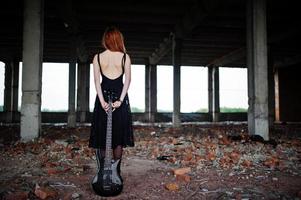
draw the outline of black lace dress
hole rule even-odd
[[[112,147],[113,149],[120,145],[124,147],[130,146],[133,147],[134,145],[134,141],[132,123],[132,118],[130,109],[130,105],[128,95],[126,95],[120,107],[113,111],[112,118]],[[100,148],[105,149],[106,139],[107,115],[102,107],[100,102],[98,96],[96,95],[95,103],[93,113],[91,128],[89,143],[89,147],[96,148]],[[113,92],[115,97],[119,100],[123,87],[123,82],[124,66],[126,57],[125,53],[122,60],[122,74],[118,78],[114,79],[110,79],[103,74],[100,66],[99,57],[98,53],[98,63],[100,68],[100,72],[102,77],[102,81],[101,86],[104,98],[108,103],[107,95],[106,95],[108,91]]]

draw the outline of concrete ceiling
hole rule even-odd
[[[246,26],[245,7],[245,1],[237,0],[212,1],[182,0],[154,0],[146,1],[136,0],[122,1],[118,0],[110,1],[91,0],[87,1],[57,0],[45,0],[44,45],[44,62],[68,62],[70,58],[70,41],[75,39],[80,50],[79,54],[91,60],[94,54],[102,50],[100,43],[102,34],[108,25],[116,25],[124,34],[127,51],[131,56],[133,64],[144,64],[146,59],[158,56],[161,47],[165,51],[158,64],[172,64],[171,52],[167,46],[171,33],[182,34],[183,40],[182,65],[197,66],[206,66],[217,60],[222,61],[221,66],[245,67]],[[287,59],[300,58],[300,33],[297,26],[298,22],[298,7],[295,0],[284,4],[280,1],[269,0],[267,4],[267,17],[269,54],[276,63]],[[13,58],[21,59],[22,51],[23,0],[10,0],[2,4],[2,10],[0,14],[1,27],[0,32],[0,59]]]

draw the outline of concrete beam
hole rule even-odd
[[[212,66],[225,66],[238,60],[242,59],[246,56],[247,52],[246,47],[241,47],[239,48],[234,50],[218,58],[217,58],[206,65],[207,67]],[[285,32],[276,34],[271,37],[267,39],[268,44],[273,44],[281,41],[292,36],[293,36],[298,33],[298,30],[294,29],[286,31]],[[287,61],[289,65],[289,62],[300,62],[301,59],[299,54],[298,56],[297,54],[296,58],[288,58],[288,59]],[[281,60],[279,63],[275,63],[276,66],[280,64],[281,65],[282,65]],[[246,35],[251,34],[247,32]],[[289,61],[291,59],[293,60]]]
[[[40,135],[41,123],[41,88],[42,80],[41,82],[42,72],[43,44],[43,37],[44,9],[44,0],[25,0],[24,5],[24,14],[23,37],[23,61],[22,84],[22,95],[21,118],[21,125],[20,129],[21,133],[21,140],[28,141],[37,137]]]
[[[79,60],[79,61],[84,62],[87,60],[89,55],[83,38],[80,33],[79,28],[79,24],[76,17],[76,13],[73,4],[72,0],[62,0],[64,1],[58,0],[54,0],[56,1],[55,5],[58,7],[56,7],[60,14],[63,20],[63,22],[67,32],[73,37],[75,37],[76,49],[77,56]]]
[[[183,38],[190,34],[201,22],[203,20],[212,12],[217,5],[217,0],[213,0],[211,1],[196,1],[196,2],[186,14],[183,18],[179,23],[175,25],[175,30],[166,39],[165,37],[163,41],[159,46],[149,57],[149,59],[151,64],[156,64],[168,53],[172,50],[173,37],[174,33],[178,38]]]
[[[274,66],[274,68],[278,68],[285,67],[293,65],[300,63],[301,63],[301,55],[294,55],[296,56],[287,57],[281,58],[283,59],[277,59],[279,60],[275,61]]]
[[[238,60],[243,58],[245,56],[246,52],[245,46],[230,52],[229,53],[224,55],[219,58],[216,59],[208,64],[207,65],[206,67],[211,67],[218,66],[216,67],[223,66],[224,66],[228,64],[229,63],[234,62]]]
[[[159,48],[155,49],[155,53],[154,51],[149,58],[150,65],[151,64],[157,64],[165,55],[169,53],[172,47],[172,41],[173,33],[170,33],[169,37],[168,38],[164,38],[164,40],[163,42],[159,44]]]

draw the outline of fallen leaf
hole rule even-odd
[[[183,168],[173,169],[174,176],[175,175],[181,175],[191,172],[191,168],[189,167],[185,167],[187,168]]]
[[[167,183],[169,184],[165,184],[165,188],[170,191],[178,191],[179,189],[179,185],[176,183]]]

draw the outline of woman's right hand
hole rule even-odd
[[[106,113],[109,109],[109,104],[107,102],[103,101],[102,103],[101,101],[101,105],[102,107],[105,111]]]

